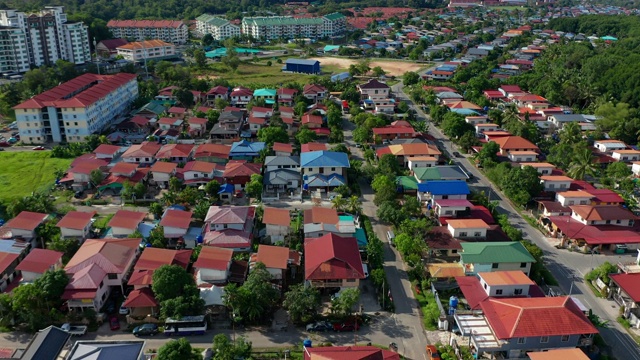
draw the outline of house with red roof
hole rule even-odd
[[[121,189],[124,183],[128,182],[132,184],[136,184],[146,179],[148,175],[149,168],[138,168],[138,164],[121,161],[115,165],[110,169],[110,173],[103,181],[98,188],[99,191],[103,191],[110,188],[115,189]]]
[[[250,262],[250,271],[254,268],[255,264],[260,263],[264,264],[267,270],[270,274],[273,280],[285,280],[287,272],[289,268],[296,269],[300,264],[300,255],[296,250],[291,250],[287,247],[267,245],[260,244],[258,247],[258,252],[251,255]]]
[[[183,184],[190,186],[197,186],[204,185],[214,179],[221,183],[222,181],[222,174],[224,170],[224,165],[210,162],[198,161],[190,161],[180,170],[183,178]]]
[[[167,188],[169,184],[171,177],[175,176],[178,168],[178,164],[172,162],[158,161],[151,166],[150,170],[152,174],[154,183],[161,188]]]
[[[318,238],[310,239],[305,239],[305,280],[309,285],[320,288],[330,287],[357,288],[360,280],[365,278],[364,272],[357,242],[355,238],[344,238],[331,233]]]
[[[614,300],[620,307],[623,317],[628,320],[637,328],[640,324],[640,267],[637,262],[630,265],[619,265],[622,271],[621,273],[613,274],[608,275],[610,279],[609,288],[609,298]]]
[[[195,150],[195,146],[191,144],[167,144],[162,146],[155,156],[156,160],[165,160],[176,163],[185,163],[191,159]]]
[[[483,94],[488,100],[493,101],[502,101],[506,99],[506,97],[501,91],[497,90],[487,90],[483,91]]]
[[[511,270],[509,271],[480,272],[475,276],[457,276],[455,279],[458,284],[467,303],[472,310],[476,310],[480,309],[480,303],[490,297],[499,298],[534,297],[545,297],[544,291],[529,278],[526,274],[519,270]]]
[[[262,165],[257,163],[250,163],[245,160],[231,160],[226,165],[222,176],[224,181],[228,184],[233,185],[236,191],[242,190],[250,180],[251,175],[256,174],[260,174],[262,169]]]
[[[20,262],[16,268],[16,270],[20,271],[22,275],[22,281],[27,282],[32,282],[41,276],[47,271],[52,271],[64,268],[63,267],[62,258],[64,254],[61,252],[45,249],[36,248],[30,251],[28,255]]]
[[[60,235],[62,239],[72,238],[73,239],[77,239],[81,241],[89,237],[91,232],[91,228],[96,212],[69,211],[56,225],[56,227],[60,228],[61,233]]]
[[[304,347],[304,360],[400,360],[400,355],[397,353],[390,350],[386,350],[371,346],[333,346],[329,347]]]
[[[303,89],[302,95],[306,98],[313,101],[317,103],[317,102],[321,101],[328,96],[329,92],[324,86],[316,84],[306,84]]]
[[[500,155],[508,156],[510,152],[527,151],[539,153],[539,149],[536,145],[525,139],[519,136],[502,136],[504,137],[493,138],[490,140],[495,142],[500,146]]]
[[[217,99],[228,100],[229,98],[229,89],[226,87],[219,85],[210,89],[206,94],[207,105],[210,106],[215,106],[215,102]]]
[[[203,246],[198,256],[197,260],[193,265],[197,284],[221,284],[226,283],[229,277],[232,262],[233,250],[219,247],[209,246]]]
[[[383,99],[388,99],[390,94],[390,87],[386,84],[381,82],[376,79],[371,79],[366,83],[357,85],[356,87],[361,96],[362,99],[368,99],[372,100]]]
[[[26,255],[31,245],[23,241],[9,240],[2,240],[0,243],[0,292],[10,292],[19,285],[21,273],[16,269],[21,259]]]
[[[291,144],[275,142],[272,146],[272,150],[275,152],[275,156],[291,156],[293,152],[293,145]]]
[[[297,89],[285,88],[279,88],[277,91],[277,99],[279,104],[290,106],[293,104],[295,98],[298,94],[298,90]]]
[[[390,141],[396,139],[407,139],[414,138],[419,134],[410,126],[398,126],[390,125],[384,127],[372,129],[374,136],[382,141]]]
[[[253,232],[255,213],[255,208],[250,206],[211,206],[204,220],[205,224],[203,228],[203,244],[209,246],[213,246],[231,249],[235,251],[250,251],[253,238]]]
[[[593,342],[593,338],[599,332],[576,303],[568,296],[558,297],[533,297],[501,298],[489,297],[478,304],[482,314],[454,314],[455,321],[462,333],[470,334],[470,342],[480,356],[484,353],[494,354],[498,352],[506,353],[507,358],[523,358],[529,352],[551,349],[562,348],[589,347]]]
[[[188,231],[191,222],[192,216],[192,211],[187,211],[172,209],[166,209],[159,223],[160,226],[163,226],[164,230],[164,235],[166,238],[173,239],[179,238],[185,236]]]
[[[318,115],[314,115],[309,113],[306,114],[301,117],[301,121],[302,125],[306,125],[311,129],[316,129],[321,128],[323,124],[323,120],[322,116]]]
[[[317,151],[324,151],[328,150],[327,144],[323,143],[319,143],[311,142],[310,143],[302,144],[301,147],[301,153]]]
[[[246,107],[246,106],[253,98],[253,91],[247,88],[242,87],[238,87],[233,89],[233,90],[230,94],[230,102],[232,106],[242,107]]]
[[[126,237],[134,233],[147,215],[146,213],[127,210],[118,210],[111,219],[108,224],[111,229],[111,235],[114,237]]]
[[[111,39],[103,40],[98,43],[95,48],[98,55],[99,56],[104,59],[109,59],[115,57],[117,53],[117,47],[128,44],[127,40],[123,38],[117,38],[115,39]]]
[[[6,222],[2,228],[11,232],[12,237],[18,237],[29,240],[36,238],[36,230],[49,216],[48,214],[26,211],[22,211],[15,217]]]
[[[262,222],[266,225],[265,236],[270,238],[272,244],[278,241],[284,241],[286,236],[290,235],[291,225],[291,219],[289,210],[285,209],[270,207],[264,207],[263,220]]]
[[[206,128],[208,121],[206,118],[192,117],[191,116],[188,120],[188,124],[189,126],[188,131],[191,137],[199,137],[203,136],[206,132]]]
[[[229,161],[229,154],[231,147],[230,145],[222,144],[216,144],[206,143],[198,146],[195,151],[194,159],[200,161],[216,163],[225,164]]]
[[[177,250],[157,248],[150,247],[146,247],[136,262],[129,278],[127,284],[134,287],[134,289],[139,289],[145,287],[150,287],[153,283],[153,272],[164,265],[176,265],[186,269],[188,267],[192,250]]]
[[[98,184],[91,184],[91,173],[97,170],[104,174],[106,173],[106,166],[109,162],[103,159],[91,159],[87,158],[80,161],[75,161],[67,173],[73,178],[72,186],[75,191],[79,191],[87,189]]]
[[[64,268],[70,279],[61,298],[67,301],[67,306],[71,309],[82,311],[87,308],[92,308],[98,313],[106,302],[113,288],[119,288],[122,292],[123,286],[127,281],[140,250],[139,246],[141,238],[126,238],[122,239],[89,239],[85,241],[77,252],[69,261]]]
[[[155,156],[157,152],[161,149],[162,145],[155,142],[142,142],[144,143],[131,145],[124,153],[122,156],[123,161],[130,163],[135,163],[139,164],[150,165],[155,162]]]
[[[96,156],[97,159],[111,160],[121,154],[124,150],[124,148],[116,145],[104,144],[100,144],[93,152]]]

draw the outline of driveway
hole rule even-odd
[[[559,282],[560,287],[566,294],[570,294],[578,299],[602,319],[609,320],[609,326],[605,328],[600,328],[600,333],[606,342],[611,346],[613,354],[619,359],[640,360],[640,349],[622,326],[616,320],[618,313],[618,306],[611,300],[597,298],[584,282],[584,275],[592,269],[607,261],[614,263],[635,261],[635,256],[630,255],[588,255],[556,249],[539,230],[529,225],[521,216],[501,192],[495,188],[482,172],[472,165],[468,159],[461,159],[453,157],[453,161],[458,165],[475,176],[475,182],[470,184],[473,190],[491,194],[491,201],[498,201],[498,211],[508,216],[510,221],[513,226],[523,231],[525,238],[532,241],[543,250],[545,265]],[[435,138],[438,145],[450,155],[455,151],[460,151],[434,126],[429,126],[429,134]],[[419,117],[428,121],[429,117],[402,92],[403,86],[402,82],[392,86],[392,91],[401,99],[407,102],[417,113]]]

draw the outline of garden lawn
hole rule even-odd
[[[67,159],[51,158],[50,151],[26,152],[0,152],[0,203],[5,201],[29,195],[33,192],[45,190],[54,184],[56,170],[66,170],[73,160]]]
[[[241,63],[235,72],[228,71],[228,68],[220,63],[211,64],[210,67],[214,71],[205,71],[205,75],[222,78],[235,85],[252,86],[250,85],[275,86],[291,82],[297,82],[303,85],[308,83],[313,75],[308,75],[296,73],[283,73],[281,69],[284,65],[286,58],[282,58],[284,64],[278,64],[275,59],[261,59],[259,63],[255,63],[245,62]],[[327,75],[346,70],[336,66],[321,66],[321,71]],[[272,61],[271,67],[266,65],[267,61]]]

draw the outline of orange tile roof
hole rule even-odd
[[[192,212],[188,211],[178,210],[173,209],[169,209],[165,211],[165,212],[159,224],[160,225],[166,227],[173,227],[181,229],[188,229],[191,222]]]
[[[542,352],[531,352],[527,353],[530,360],[589,360],[589,358],[581,349],[577,348],[567,348],[565,349],[553,349],[546,351]]]
[[[565,198],[573,198],[580,197],[591,198],[595,197],[591,194],[585,191],[581,190],[571,190],[573,191],[568,191],[557,193],[558,196],[562,196]]]
[[[339,220],[338,215],[336,210],[331,208],[313,207],[304,211],[304,223],[307,224],[315,223],[338,224]]]
[[[459,263],[434,263],[432,264],[428,264],[427,268],[430,275],[434,278],[453,278],[459,276],[464,276],[465,272],[463,266]]]
[[[552,164],[547,162],[521,162],[520,165],[523,166],[530,166],[536,168],[546,167],[555,168],[555,165]]]
[[[537,150],[539,149],[536,145],[525,139],[519,136],[506,136],[504,137],[496,138],[495,140],[491,140],[498,144],[502,150],[506,150],[507,151],[511,149],[533,149]]]
[[[175,45],[159,40],[155,39],[153,40],[147,40],[139,42],[132,42],[118,47],[115,49],[121,49],[130,50],[146,48],[167,47],[172,47]]]
[[[138,225],[143,221],[147,214],[143,212],[138,212],[127,210],[118,210],[109,222],[108,226],[112,227],[116,227],[128,229],[133,230],[137,229]]]
[[[177,168],[177,164],[175,163],[168,162],[162,161],[158,161],[152,165],[151,170],[152,172],[163,173],[172,173]]]
[[[286,270],[288,262],[290,249],[289,248],[277,246],[263,245],[259,245],[257,255],[255,258],[257,262],[263,263],[267,268],[280,269]]]
[[[545,175],[540,177],[541,180],[550,181],[573,181],[573,179],[567,176],[559,175]]]
[[[512,271],[505,271],[487,272],[483,272],[477,273],[489,286],[502,285],[534,285],[535,283],[525,274],[522,271],[516,270]]]
[[[447,219],[447,223],[453,227],[454,228],[484,228],[488,229],[489,225],[483,220],[479,219]]]
[[[570,207],[572,211],[579,215],[583,219],[590,221],[615,220],[627,220],[631,219],[634,220],[638,218],[631,211],[620,206],[602,205],[595,206],[589,205],[576,205]]]
[[[98,266],[104,273],[121,273],[126,270],[126,266],[135,255],[140,243],[140,239],[128,239],[89,239],[85,241],[77,252],[67,264],[64,270],[68,273],[75,273],[85,268],[92,266]]]
[[[227,270],[228,266],[232,259],[233,254],[233,250],[229,249],[222,248],[210,246],[203,246],[200,252],[197,260],[193,266],[198,269],[204,269]]]
[[[263,217],[263,223],[267,225],[276,225],[289,227],[291,223],[290,214],[289,209],[284,209],[269,207],[265,207]]]
[[[13,229],[27,230],[32,231],[36,229],[48,216],[47,214],[26,211],[22,211],[15,217],[7,222],[4,226],[8,228]]]
[[[58,222],[56,226],[60,228],[66,228],[70,229],[81,230],[85,228],[91,221],[96,212],[90,212],[70,211]]]

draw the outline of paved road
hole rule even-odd
[[[601,328],[600,333],[605,340],[612,348],[613,353],[618,359],[633,360],[640,360],[640,349],[622,326],[616,322],[619,307],[611,300],[597,298],[584,282],[584,275],[593,268],[607,261],[614,263],[621,262],[633,262],[636,256],[630,255],[618,255],[610,254],[588,255],[556,249],[539,230],[529,225],[506,199],[504,195],[495,189],[485,175],[474,166],[466,159],[453,158],[455,163],[474,175],[476,179],[471,185],[476,190],[490,194],[491,200],[498,201],[498,210],[502,213],[507,215],[512,225],[524,232],[525,238],[532,241],[544,251],[544,261],[547,267],[558,281],[561,289],[566,293],[576,297],[602,319],[609,320],[610,324],[607,328]],[[459,150],[435,126],[429,125],[429,134],[433,136],[440,147],[445,150],[451,155],[453,151]],[[403,83],[392,86],[392,91],[408,103],[417,113],[419,117],[425,119],[429,118],[419,107],[414,105],[406,94],[402,93]]]
[[[398,344],[399,352],[408,359],[419,360],[426,359],[425,347],[429,342],[424,331],[419,308],[413,294],[404,263],[395,248],[389,246],[386,237],[387,226],[377,221],[377,206],[373,203],[374,193],[368,181],[361,180],[360,184],[363,196],[363,211],[371,220],[376,235],[385,243],[384,252],[384,269],[390,283],[389,286],[395,306],[395,315],[391,317],[395,320],[395,331],[398,335],[394,341]],[[363,160],[362,152],[356,147],[352,139],[352,131],[355,127],[354,123],[344,120],[343,125],[345,142],[354,157]]]

